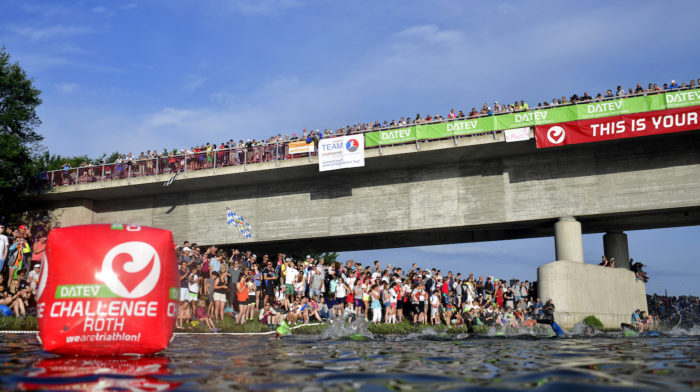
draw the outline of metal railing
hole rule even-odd
[[[161,155],[144,159],[130,159],[108,163],[55,170],[42,173],[40,185],[43,190],[59,186],[75,186],[77,190],[80,184],[101,182],[104,186],[106,181],[125,180],[129,183],[132,178],[155,176],[156,180],[180,172],[186,176],[189,171],[212,169],[215,174],[217,168],[254,164],[275,161],[279,166],[279,161],[315,156],[317,151],[312,153],[290,154],[288,143],[305,139],[295,139],[271,143],[267,143],[224,149],[213,148],[209,151],[193,152],[182,154]],[[593,97],[585,101],[563,103],[517,110],[507,110],[485,114],[427,121],[398,124],[391,126],[365,129],[354,131],[334,132],[330,137],[355,134],[402,128],[410,126],[444,123],[484,117],[504,115],[518,112],[533,111],[565,106],[651,95],[697,88],[697,86],[687,86],[673,89],[657,91],[648,91],[620,96],[607,97],[600,99]],[[452,139],[457,143],[457,138],[474,136],[479,134],[466,135],[439,139],[428,139],[392,144],[395,145],[416,143],[416,150],[420,148],[418,143]],[[390,145],[367,147],[367,149],[378,148],[380,153],[382,148]],[[481,133],[493,133],[494,137],[499,130]]]

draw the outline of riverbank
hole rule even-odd
[[[444,325],[413,325],[405,320],[401,323],[395,324],[369,324],[368,329],[372,334],[387,335],[391,334],[404,335],[415,333],[420,333],[429,328],[439,333],[456,334],[468,333],[467,327],[448,327]],[[247,321],[244,325],[237,325],[231,316],[226,316],[222,322],[216,323],[223,333],[261,333],[270,332],[270,328],[266,324],[259,323],[257,319]],[[0,317],[0,331],[38,331],[38,325],[36,317]],[[295,324],[294,334],[321,334],[332,324],[324,323],[311,325]],[[211,333],[204,323],[194,321],[185,324],[185,329],[175,329],[174,332],[197,333]],[[487,333],[488,327],[483,326],[475,326],[473,330],[477,333]]]

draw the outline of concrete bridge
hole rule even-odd
[[[188,172],[166,188],[162,185],[167,178],[147,177],[58,187],[40,196],[41,202],[56,212],[63,225],[120,222],[167,228],[172,231],[177,243],[186,239],[200,244],[234,245],[272,252],[282,248],[289,253],[316,250],[351,250],[512,239],[555,235],[557,260],[583,264],[581,233],[605,233],[605,252],[624,268],[628,258],[625,230],[700,225],[700,131],[678,133],[537,150],[534,139],[506,144],[502,133],[366,150],[366,167],[319,173],[316,157],[264,163]],[[248,240],[225,223],[226,207],[245,217],[252,226],[253,237]]]
[[[177,243],[186,239],[202,244],[233,244],[253,248],[339,250],[352,250],[552,236],[555,222],[562,216],[573,216],[580,222],[584,233],[609,232],[700,224],[700,132],[688,132],[676,134],[537,150],[534,141],[505,143],[502,134],[480,136],[367,150],[366,167],[319,173],[315,157],[230,167],[187,172],[166,188],[162,184],[168,177],[147,177],[58,187],[40,196],[40,200],[57,212],[63,225],[122,222],[160,227],[172,230]],[[253,237],[249,241],[225,223],[226,207],[246,218],[253,228]]]

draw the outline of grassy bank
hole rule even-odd
[[[0,330],[34,331],[38,330],[38,323],[36,317],[14,317],[0,317]]]
[[[371,324],[367,327],[371,333],[380,335],[389,334],[403,334],[420,333],[427,329],[432,328],[436,333],[457,334],[468,333],[466,327],[448,327],[444,325],[431,326],[429,325],[412,325],[405,321],[397,324],[385,324],[375,325]],[[217,323],[217,327],[221,329],[221,332],[232,333],[254,333],[269,332],[270,330],[267,325],[259,323],[257,319],[249,320],[243,325],[237,325],[232,317],[226,316],[222,322]],[[33,317],[20,318],[16,317],[0,317],[0,330],[25,331],[38,331],[37,319]],[[326,323],[321,325],[302,325],[298,328],[294,328],[294,334],[320,334],[331,325]],[[211,333],[205,323],[199,322],[184,323],[184,329],[175,329],[174,332],[202,333]],[[475,333],[485,333],[489,327],[478,327],[474,326]]]

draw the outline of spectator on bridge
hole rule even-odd
[[[648,277],[646,273],[642,269],[645,265],[640,262],[636,262],[635,263],[633,259],[630,259],[631,270],[636,273],[635,274],[636,278],[645,282],[645,283],[648,282]]]
[[[617,87],[616,96],[618,97],[622,97],[626,96],[626,94],[623,88],[619,85]]]

